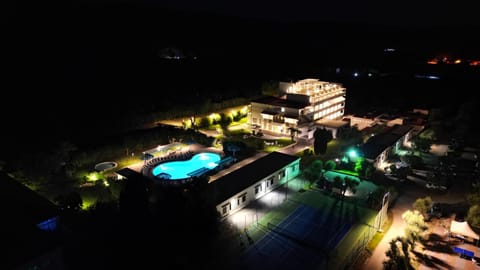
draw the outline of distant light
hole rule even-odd
[[[356,151],[352,149],[352,150],[349,151],[348,154],[350,158],[354,158],[357,157],[357,152]]]
[[[107,180],[103,180],[105,181],[103,182],[106,187],[110,186],[109,185],[109,182],[108,184]]]
[[[372,73],[368,73],[368,77],[371,77],[372,75]]]
[[[393,48],[392,48],[386,48],[385,47],[384,52],[393,52],[397,50]]]
[[[428,79],[437,80],[441,78],[439,76],[427,75],[417,75],[416,73],[415,78],[426,79]]]
[[[341,71],[341,68],[339,67],[337,67],[335,71],[338,75]]]
[[[356,71],[353,75],[354,77],[358,77],[359,75],[358,71],[357,73]]]

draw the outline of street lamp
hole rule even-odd
[[[389,195],[389,192],[386,192],[383,197],[382,202],[382,207],[380,211],[380,213],[378,227],[377,231],[380,232],[382,232],[381,225],[382,227],[382,220],[384,220],[384,216],[386,211],[388,208],[388,201],[387,199]]]

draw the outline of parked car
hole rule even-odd
[[[439,218],[443,216],[444,215],[443,210],[440,204],[438,203],[434,203],[428,213],[428,214],[430,218],[433,217]]]
[[[426,188],[431,189],[435,189],[445,191],[447,188],[445,186],[436,184],[431,182],[429,182],[426,184]]]
[[[386,175],[384,176],[391,180],[395,181],[404,182],[405,180],[404,178],[400,178],[398,175],[394,174],[387,173],[383,175]]]

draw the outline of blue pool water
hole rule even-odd
[[[193,155],[191,159],[187,160],[166,162],[158,165],[152,170],[152,174],[155,176],[163,175],[168,176],[163,178],[171,180],[190,178],[192,173],[203,168],[210,170],[217,166],[221,158],[219,154],[206,152],[204,153],[200,153]]]

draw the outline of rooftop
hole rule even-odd
[[[362,151],[365,158],[372,159],[376,159],[387,147],[391,146],[412,129],[412,126],[400,125],[396,125],[380,134],[370,138],[361,148],[361,152]]]
[[[350,122],[341,120],[324,119],[320,119],[315,122],[316,124],[321,125],[326,127],[337,128],[342,127],[350,124],[348,123]]]
[[[216,197],[216,204],[220,203],[226,200],[236,194],[284,167],[299,159],[299,157],[277,152],[273,152],[232,172],[213,182],[212,185],[213,189],[217,192]]]
[[[2,213],[2,221],[0,227],[2,234],[2,245],[7,246],[6,254],[0,262],[0,268],[6,267],[8,269],[17,266],[22,266],[35,258],[53,250],[59,246],[58,235],[53,232],[40,229],[37,225],[56,218],[59,214],[59,209],[52,203],[27,187],[23,185],[5,173],[0,173],[0,210]]]
[[[309,105],[309,104],[297,102],[289,100],[271,96],[266,96],[262,97],[252,101],[252,102],[264,104],[268,104],[274,106],[292,108],[296,109],[300,109],[305,107]]]

